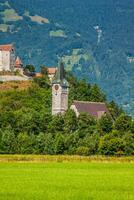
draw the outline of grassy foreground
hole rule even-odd
[[[93,162],[80,162],[80,160],[72,159],[73,160],[66,162],[62,162],[61,160],[44,162],[30,162],[26,161],[22,162],[12,162],[11,160],[7,160],[11,162],[0,162],[0,200],[65,200],[134,200],[134,163],[126,162],[112,162],[97,162],[91,163]]]

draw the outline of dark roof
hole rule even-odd
[[[68,83],[66,79],[65,74],[64,66],[63,62],[60,62],[60,64],[57,70],[54,78],[52,82],[54,84],[61,84],[63,86],[67,86],[68,88]]]
[[[102,118],[100,117],[106,113],[109,113],[108,109],[105,103],[99,102],[93,102],[79,101],[75,101],[74,100],[73,105],[75,105],[76,108],[79,113],[87,113],[91,115],[93,117],[98,118]]]

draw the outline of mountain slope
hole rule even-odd
[[[42,65],[52,66],[56,65],[59,57],[63,57],[67,70],[70,70],[80,78],[85,78],[91,82],[95,82],[99,84],[108,95],[110,99],[115,99],[125,110],[134,115],[134,64],[134,37],[133,39],[134,29],[133,23],[134,15],[134,0],[108,0],[110,1],[102,0],[82,0],[61,0],[25,0],[21,1],[15,0],[0,0],[0,43],[7,43],[14,42],[16,46],[16,51],[21,57],[25,64],[30,63],[35,64],[38,71],[41,64]]]

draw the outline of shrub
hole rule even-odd
[[[99,145],[99,153],[103,155],[116,155],[119,153],[117,152],[121,152],[124,153],[125,149],[125,147],[124,140],[120,138],[116,137],[115,138],[110,135],[106,134],[108,135],[103,136],[100,140]]]
[[[87,147],[81,146],[76,149],[76,153],[77,155],[88,156],[89,154],[89,148]]]

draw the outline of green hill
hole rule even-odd
[[[106,102],[110,112],[110,115],[103,116],[101,119],[97,120],[88,115],[83,113],[77,118],[75,114],[72,110],[68,110],[65,115],[51,116],[51,88],[47,77],[34,79],[33,83],[26,87],[21,87],[19,82],[19,86],[10,84],[10,88],[7,90],[0,91],[0,153],[5,154],[66,154],[89,155],[99,154],[106,155],[134,155],[134,140],[133,136],[134,132],[134,123],[131,117],[127,116],[114,102],[108,103],[105,96],[98,86],[89,84],[84,80],[78,80],[69,73],[67,77],[70,84],[69,95],[69,104],[70,106],[73,100],[96,101]]]

